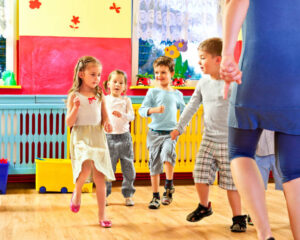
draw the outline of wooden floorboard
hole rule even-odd
[[[129,240],[203,240],[221,240],[225,239],[248,240],[257,239],[254,227],[248,226],[247,233],[231,233],[229,229],[231,222],[231,211],[227,201],[226,192],[216,186],[211,187],[210,196],[214,214],[196,223],[190,223],[185,220],[187,214],[197,207],[197,196],[193,185],[177,185],[174,200],[170,206],[162,206],[157,210],[149,210],[147,206],[152,196],[150,186],[137,186],[134,198],[135,207],[126,207],[119,186],[113,187],[112,194],[108,199],[107,214],[113,222],[113,227],[109,229],[102,229],[97,223],[97,209],[95,193],[84,193],[82,199],[82,204],[79,214],[74,214],[69,209],[70,194],[50,193],[40,194],[30,187],[21,187],[9,188],[6,194],[0,196],[0,240],[21,240],[25,239],[36,240],[50,239],[57,240],[67,239],[78,240],[86,239]],[[283,192],[274,190],[274,184],[270,184],[266,193],[270,220],[275,238],[287,240],[292,239]],[[161,187],[161,194],[164,189]]]

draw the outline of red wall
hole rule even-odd
[[[68,90],[71,88],[74,68],[77,61],[81,56],[88,55],[94,56],[100,60],[103,66],[102,81],[106,79],[109,73],[115,69],[123,69],[128,75],[128,79],[131,79],[131,39],[117,38],[90,38],[68,37],[49,37],[27,36],[20,36],[19,45],[19,83],[23,88],[20,90],[9,90],[8,93],[31,94],[67,94]]]

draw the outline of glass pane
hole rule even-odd
[[[1,34],[0,37],[0,78],[2,78],[2,72],[6,70],[6,40]]]
[[[170,46],[174,44],[174,42],[168,41],[163,41],[159,43],[155,42],[151,40],[146,40],[139,39],[139,63],[138,70],[139,74],[153,74],[153,67],[152,65],[155,59],[161,56],[165,55],[165,48]],[[198,64],[198,50],[197,52],[198,43],[188,43],[187,51],[183,52],[180,52],[182,59],[183,64],[186,60],[188,64],[187,72],[186,70],[185,75],[185,79],[195,80],[199,80],[201,77],[201,72],[200,68]],[[174,59],[176,64],[177,59],[178,58]]]

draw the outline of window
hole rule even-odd
[[[133,20],[132,43],[132,53],[133,61],[132,76],[149,74],[153,74],[152,62],[159,56],[174,54],[174,50],[176,54],[172,56],[179,67],[181,64],[184,69],[188,69],[184,73],[175,71],[175,75],[183,74],[185,79],[194,80],[199,80],[202,75],[201,71],[198,65],[198,57],[197,48],[200,42],[209,37],[221,37],[221,1],[217,0],[173,0],[165,1],[143,0],[133,1]],[[186,48],[180,48],[179,44],[188,46]],[[137,82],[133,80],[132,82],[133,86]],[[183,67],[186,63],[186,68]]]
[[[17,0],[0,0],[0,73],[2,78],[3,71],[8,70],[16,73],[16,47],[17,25]]]

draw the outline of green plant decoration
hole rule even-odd
[[[11,71],[7,71],[9,70],[5,71],[2,74],[2,78],[4,82],[4,85],[9,86],[14,86],[16,85],[15,74]]]
[[[177,59],[176,57],[175,69],[175,73],[173,77],[174,79],[178,78],[182,78],[185,79],[185,73],[187,72],[188,68],[188,62],[187,60],[182,63],[182,57],[180,53],[180,55]]]
[[[148,74],[147,72],[144,74],[137,74],[136,76],[139,78],[146,78],[153,79],[154,76],[152,74]]]

